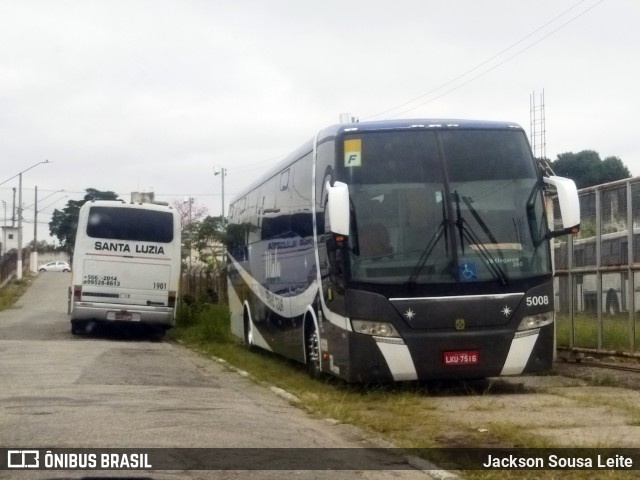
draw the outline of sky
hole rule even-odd
[[[640,176],[640,141],[634,119],[640,102],[640,2],[636,0],[364,0],[309,2],[294,0],[56,0],[0,0],[0,200],[6,203],[7,223],[11,225],[14,188],[18,189],[18,173],[23,171],[24,242],[32,240],[36,186],[38,191],[38,239],[51,242],[48,225],[54,209],[63,209],[68,201],[82,199],[86,188],[115,192],[128,202],[133,191],[153,191],[157,200],[173,203],[189,199],[212,215],[221,215],[222,183],[214,168],[224,167],[225,208],[239,190],[323,128],[339,122],[339,114],[347,112],[363,121],[397,118],[436,118],[502,120],[518,123],[530,132],[532,96],[540,107],[543,91],[547,157],[553,160],[561,153],[595,149],[604,158],[617,155],[635,176]]]

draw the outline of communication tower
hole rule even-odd
[[[535,158],[546,159],[546,138],[545,115],[545,109],[544,88],[538,98],[538,102],[536,102],[536,92],[533,92],[530,96],[530,140],[532,144],[532,150]]]

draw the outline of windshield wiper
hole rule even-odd
[[[460,238],[461,249],[464,255],[464,240],[466,239],[470,245],[472,244],[476,246],[482,258],[489,269],[500,282],[504,285],[508,285],[508,278],[505,272],[496,261],[494,257],[477,235],[464,219],[461,212],[460,205],[460,195],[455,191],[454,195],[456,203],[456,226],[458,227]],[[472,205],[467,197],[462,197],[463,200],[475,219],[492,243],[497,244],[497,241],[486,224]]]
[[[423,251],[419,260],[409,278],[407,283],[411,284],[415,283],[421,271],[424,267],[428,259],[441,238],[442,238],[446,231],[446,222],[443,220],[438,227],[436,231]]]
[[[415,283],[422,270],[435,247],[443,236],[446,236],[447,228],[447,218],[445,204],[443,200],[443,219],[422,252],[422,253],[408,280],[409,285]]]
[[[474,218],[485,234],[489,239],[492,243],[497,244],[498,242],[494,235],[493,235],[491,231],[472,204],[470,198],[462,196],[462,199]],[[462,218],[459,203],[459,198],[457,192],[455,192],[456,197],[457,209],[457,213],[458,219],[464,221]]]

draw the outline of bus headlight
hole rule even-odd
[[[352,326],[354,332],[373,336],[386,337],[400,337],[400,335],[393,325],[387,322],[381,322],[362,320],[351,320]]]
[[[520,331],[529,330],[543,327],[550,324],[554,322],[554,312],[552,311],[542,313],[533,315],[525,316],[522,320],[517,330]]]

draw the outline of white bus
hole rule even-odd
[[[372,382],[485,377],[547,371],[552,365],[554,346],[554,294],[549,239],[577,230],[580,222],[578,198],[574,182],[551,175],[537,167],[522,127],[509,123],[450,120],[401,120],[338,125],[325,129],[243,191],[231,205],[229,217],[228,274],[232,332],[251,346],[263,348],[306,364],[314,377],[324,372],[352,382]],[[548,230],[545,193],[558,194],[562,224],[554,231]]]
[[[72,269],[72,283],[69,294],[69,310],[72,334],[78,334],[97,322],[128,323],[134,322],[149,325],[160,337],[175,323],[175,309],[179,286],[181,262],[181,235],[179,215],[172,207],[156,204],[128,204],[122,201],[89,201],[80,208]]]

